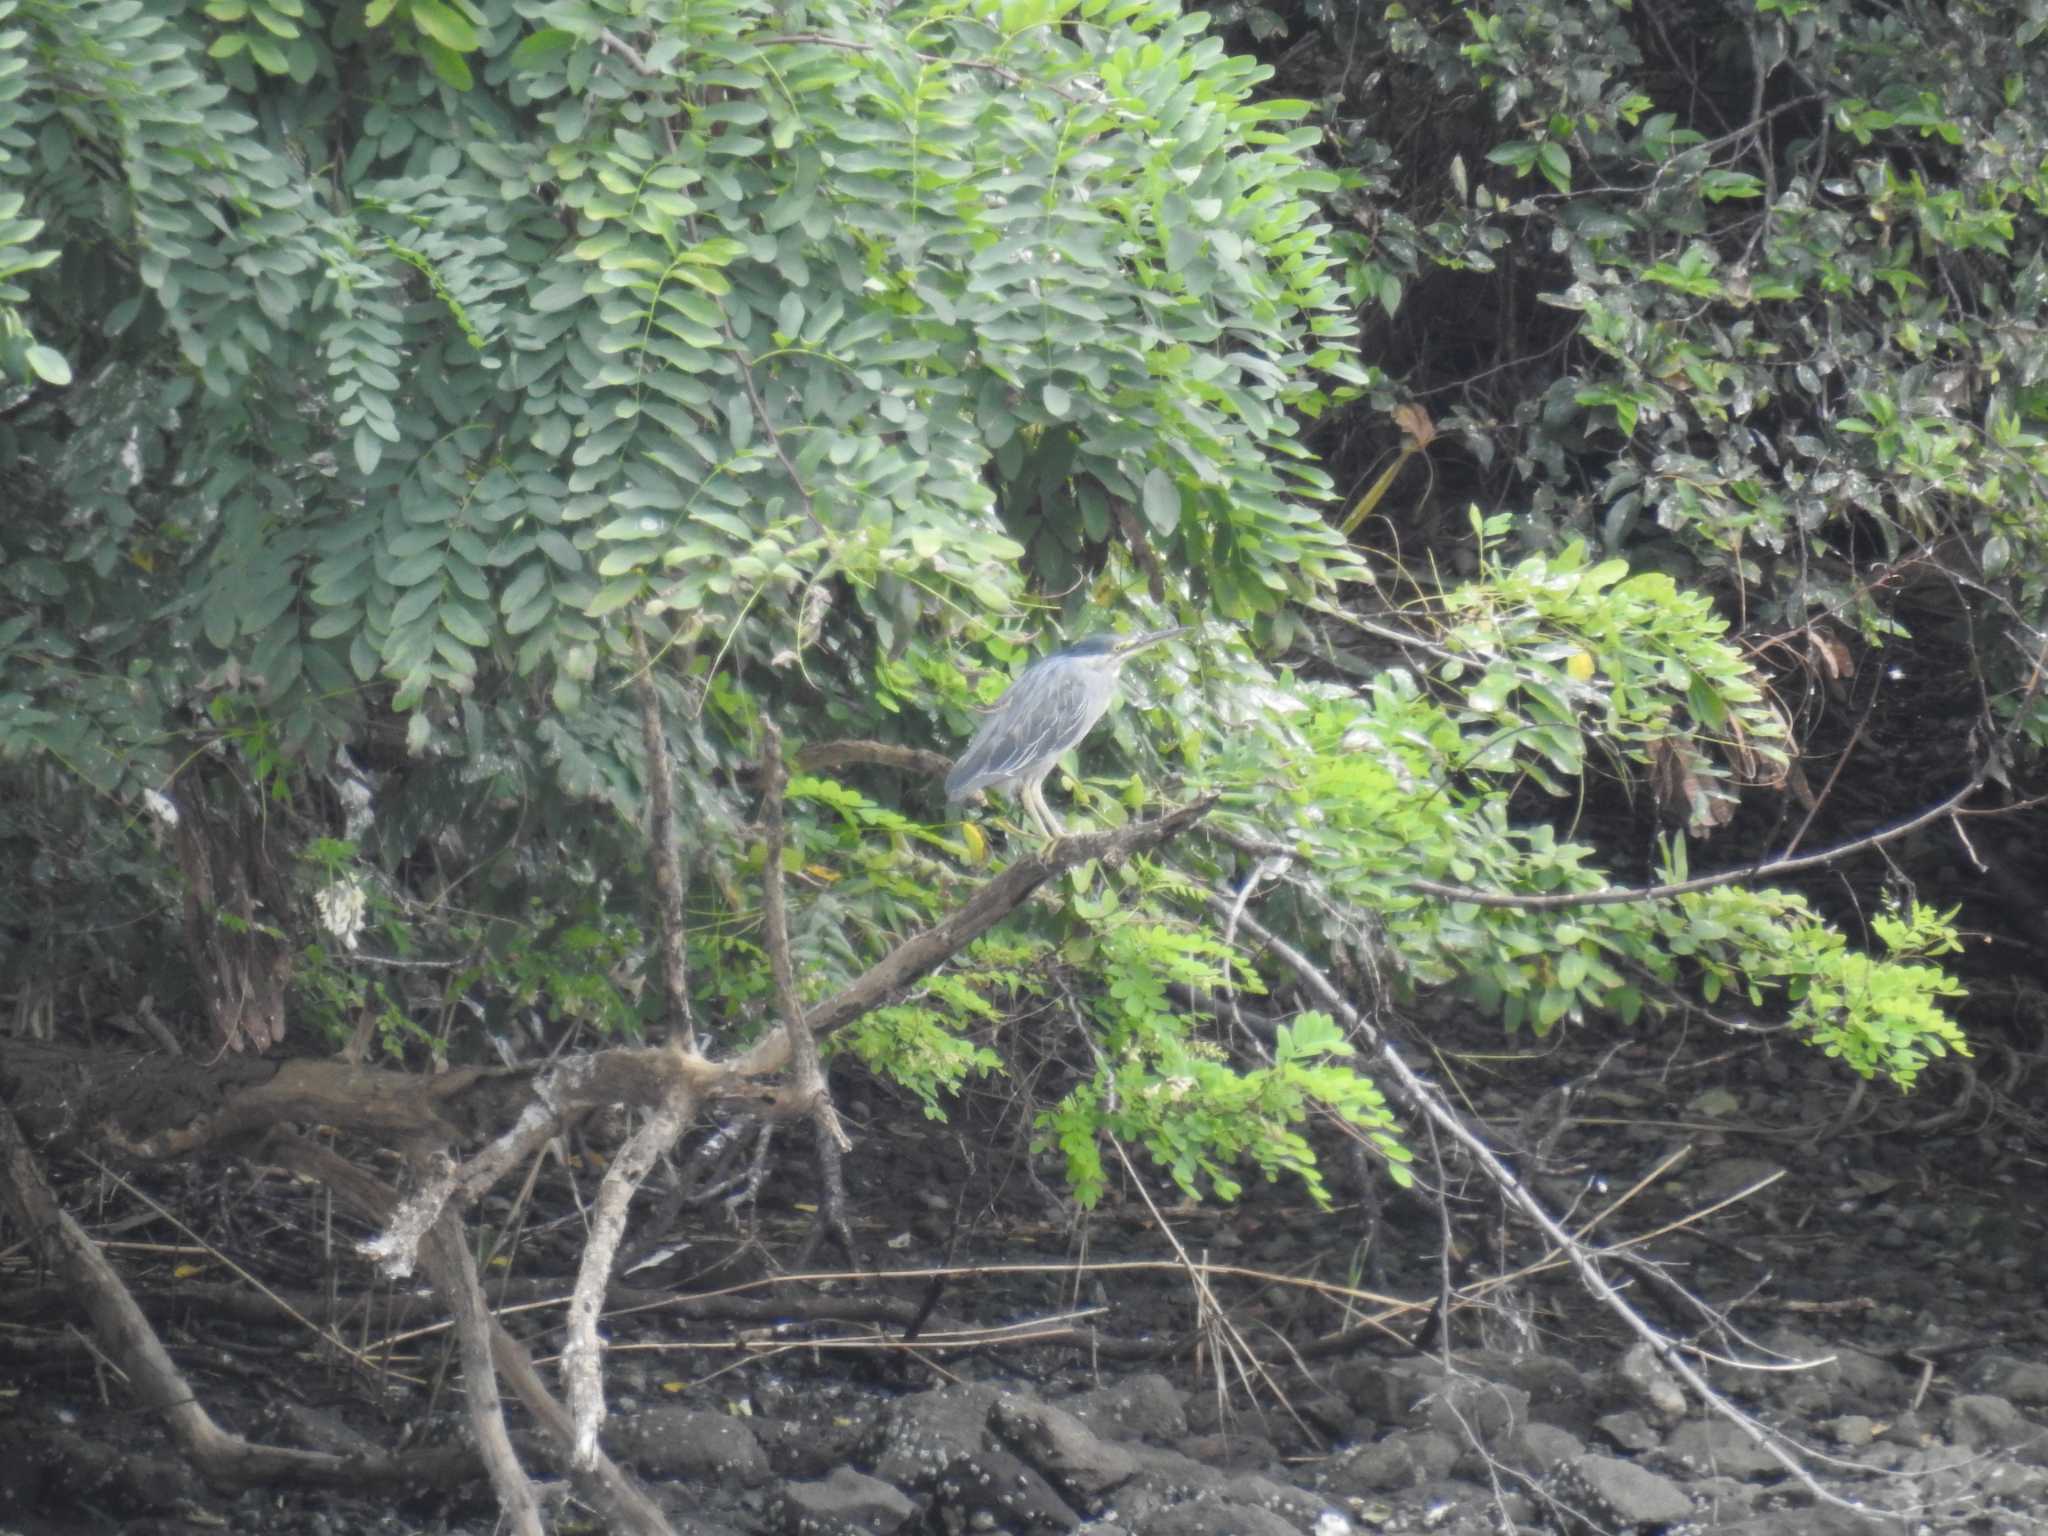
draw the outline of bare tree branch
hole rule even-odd
[[[442,1288],[451,1308],[463,1363],[465,1398],[476,1442],[504,1516],[516,1536],[543,1536],[538,1503],[531,1483],[517,1457],[505,1425],[492,1352],[490,1312],[458,1217],[445,1210],[427,1237],[437,1270],[447,1282]]]
[[[771,722],[764,721],[760,769],[764,855],[762,883],[764,943],[769,956],[775,997],[790,1064],[785,1103],[790,1113],[807,1116],[813,1123],[822,1188],[816,1221],[804,1247],[806,1256],[820,1231],[830,1231],[838,1240],[850,1263],[858,1263],[846,1214],[841,1154],[851,1147],[832,1104],[815,1035],[806,1024],[796,980],[788,930],[783,856],[785,844],[784,793],[786,781],[780,730]]]
[[[589,1466],[579,1466],[574,1456],[574,1425],[570,1414],[548,1389],[524,1346],[493,1319],[490,1326],[492,1355],[497,1371],[539,1425],[557,1462],[568,1473],[581,1498],[599,1512],[604,1529],[620,1536],[674,1536],[667,1518],[633,1479],[600,1451]],[[389,1223],[399,1206],[399,1197],[390,1187],[326,1147],[299,1136],[278,1133],[264,1142],[266,1157],[324,1183],[342,1203],[371,1223]],[[437,1244],[428,1244],[421,1255],[438,1288],[446,1295],[456,1285],[455,1277],[445,1272]]]
[[[643,629],[636,614],[631,624],[635,690],[639,707],[648,798],[648,844],[660,941],[658,951],[666,1003],[667,1039],[680,1050],[692,1054],[696,1049],[695,1027],[688,987],[685,924],[685,893],[676,843],[673,800],[673,769]]]
[[[576,1285],[568,1309],[562,1367],[574,1426],[572,1456],[575,1467],[586,1472],[597,1464],[599,1431],[606,1416],[601,1367],[603,1346],[597,1327],[615,1259],[625,1228],[626,1213],[632,1197],[656,1161],[674,1145],[695,1117],[696,1101],[686,1086],[647,1117],[610,1162],[593,1209]]]
[[[903,942],[830,999],[809,1010],[805,1017],[812,1034],[821,1037],[840,1029],[931,972],[1009,914],[1042,885],[1065,870],[1096,859],[1113,864],[1171,841],[1206,817],[1218,798],[1211,794],[1151,821],[1134,823],[1113,831],[1065,836],[1040,851],[1012,862],[944,920]],[[729,1070],[736,1076],[751,1077],[780,1069],[787,1061],[788,1042],[785,1033],[778,1030],[732,1060]]]
[[[1434,1126],[1465,1150],[1503,1199],[1522,1213],[1574,1270],[1584,1288],[1655,1352],[1659,1359],[1716,1414],[1736,1426],[1820,1502],[1865,1514],[1880,1513],[1828,1491],[1786,1446],[1786,1441],[1718,1392],[1665,1335],[1648,1322],[1608,1280],[1593,1250],[1565,1229],[1443,1097],[1408,1065],[1402,1056],[1349,1001],[1325,973],[1300,952],[1245,915],[1240,922],[1293,972],[1301,988],[1338,1020],[1372,1044],[1372,1055],[1405,1097]],[[1221,895],[1210,895],[1211,909],[1227,912],[1228,904]]]
[[[843,739],[804,745],[797,753],[797,766],[808,772],[830,772],[848,766],[871,766],[894,769],[926,777],[941,778],[951,770],[953,759],[941,753],[883,742],[857,739]]]

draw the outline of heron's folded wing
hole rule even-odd
[[[955,802],[981,789],[1022,778],[1043,767],[1084,736],[1101,712],[1084,669],[1041,662],[1028,669],[1007,691],[946,778],[947,800]]]

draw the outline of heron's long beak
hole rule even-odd
[[[1149,631],[1143,631],[1120,640],[1114,651],[1117,657],[1124,658],[1157,643],[1190,631],[1195,626],[1178,625]]]

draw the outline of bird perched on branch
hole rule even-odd
[[[1121,665],[1138,651],[1185,632],[1188,626],[1177,626],[1125,636],[1098,634],[1036,661],[1023,672],[997,702],[945,780],[948,805],[957,804],[981,789],[1018,784],[1018,797],[1047,838],[1063,836],[1063,828],[1045,802],[1041,785],[1061,757],[1085,738],[1114,701]]]

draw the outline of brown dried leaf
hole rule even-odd
[[[1704,838],[1733,818],[1737,802],[1714,782],[1690,736],[1677,735],[1660,738],[1651,744],[1651,783],[1661,814],[1669,821],[1683,823],[1689,836]]]
[[[1723,754],[1736,780],[1745,785],[1778,790],[1786,786],[1792,765],[1789,750],[1790,726],[1782,710],[1773,699],[1769,704],[1781,725],[1781,737],[1767,748],[1753,743],[1739,717],[1731,715],[1729,722],[1731,737],[1722,747]]]
[[[1394,422],[1412,442],[1415,450],[1426,448],[1432,441],[1437,432],[1433,422],[1425,408],[1411,402],[1396,406],[1391,413]]]
[[[1810,651],[1818,668],[1831,680],[1853,677],[1855,672],[1854,660],[1846,645],[1838,638],[1817,626],[1810,626],[1806,632]]]

